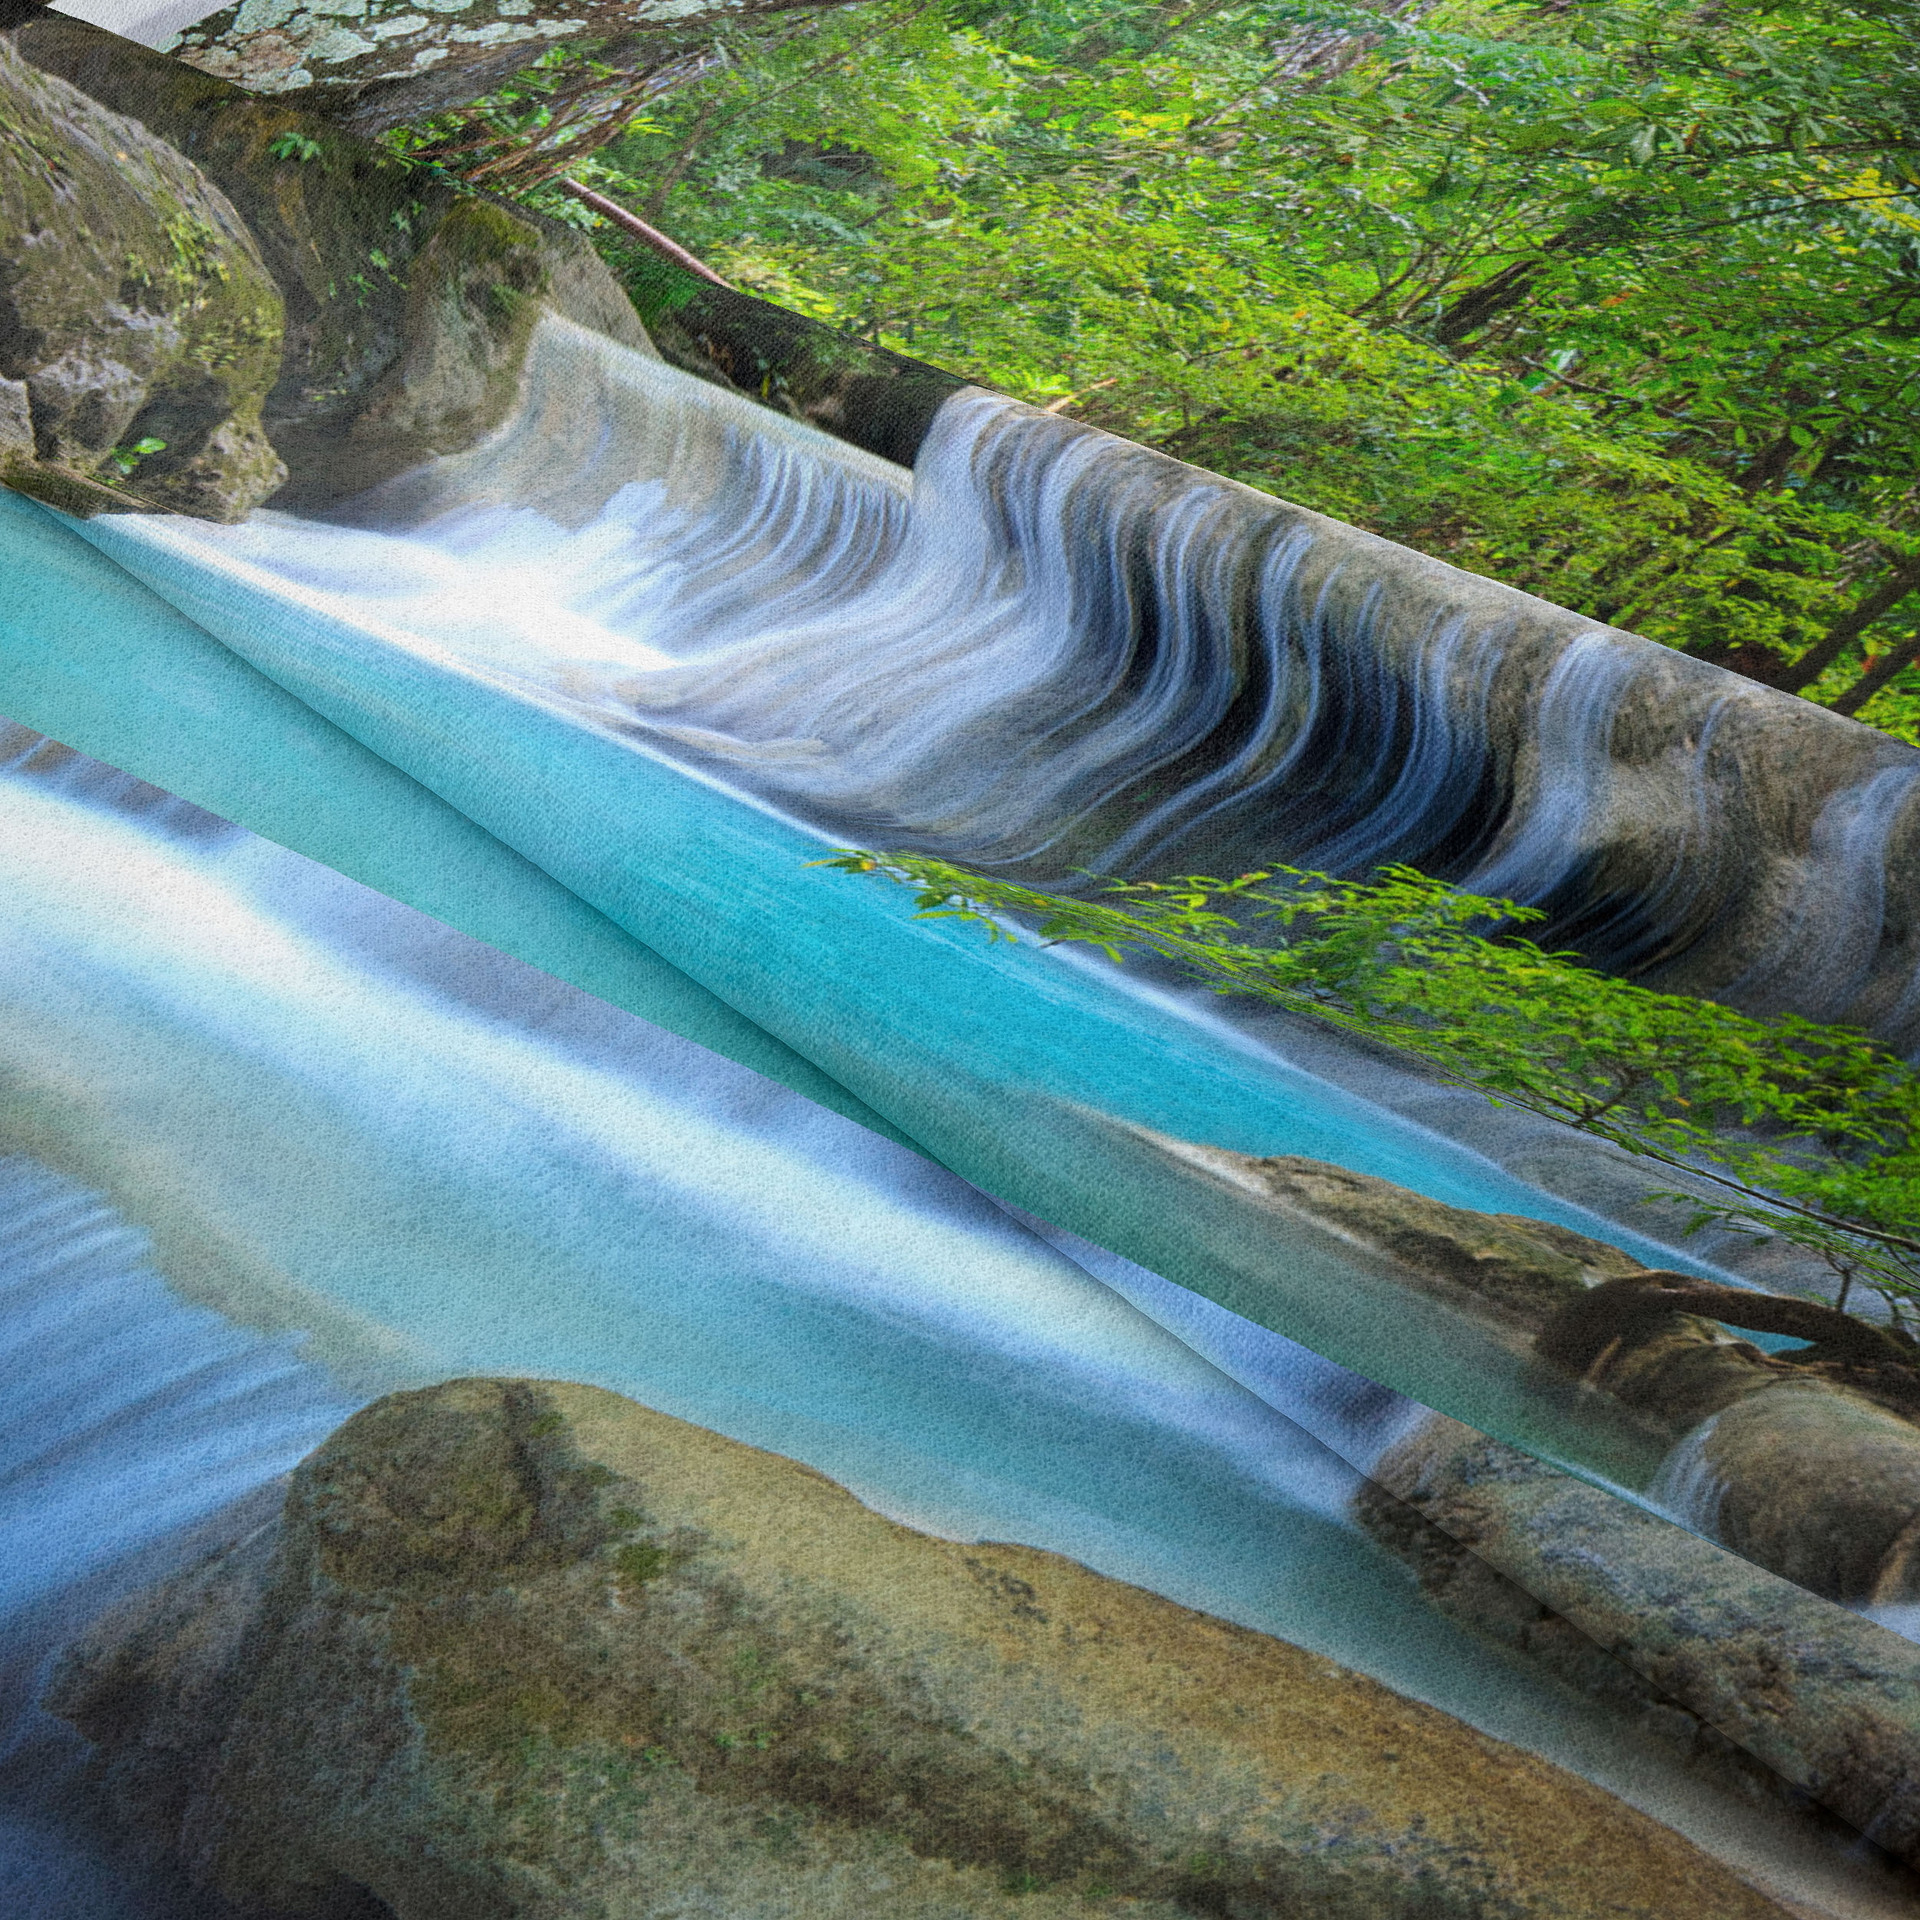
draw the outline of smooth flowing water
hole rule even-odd
[[[1893,1914],[1907,1894],[1879,1865],[1790,1833],[1579,1699],[1433,1615],[1406,1572],[1349,1524],[1356,1473],[1309,1425],[1361,1456],[1409,1415],[1404,1403],[1192,1295],[999,1207],[940,1167],[744,1070],[250,836],[219,830],[80,763],[39,753],[0,783],[0,1052],[5,1068],[0,1199],[0,1358],[9,1412],[0,1530],[11,1688],[0,1889],[33,1920],[180,1920],[201,1909],[118,1855],[89,1808],[75,1743],[28,1705],[53,1646],[116,1592],[182,1558],[361,1399],[392,1384],[483,1370],[587,1379],[821,1467],[883,1510],[952,1536],[1024,1540],[1289,1638],[1581,1770],[1826,1913]]]
[[[1689,1264],[1686,1254],[1621,1232],[1448,1141],[1082,967],[910,921],[904,900],[807,870],[833,818],[844,831],[936,822],[1031,852],[1064,821],[1096,824],[1154,754],[1212,740],[1224,686],[1209,677],[1233,596],[1207,587],[1214,539],[1234,489],[1148,517],[1161,571],[1088,584],[1068,536],[1102,469],[1081,440],[1020,481],[968,497],[969,441],[931,449],[916,480],[763,410],[553,321],[520,418],[480,454],[438,463],[359,509],[380,527],[327,526],[266,514],[232,530],[132,515],[88,522],[84,536],[316,713],[562,884],[981,1188],[1188,1286],[1398,1390],[1581,1470],[1633,1485],[1658,1463],[1605,1403],[1572,1394],[1478,1327],[1302,1241],[1276,1260],[1273,1230],[1149,1144],[1147,1135],[1333,1160],[1466,1206],[1538,1214],[1636,1246],[1653,1265]],[[1172,583],[1141,672],[1100,658],[1102,626],[1081,603],[1146,592],[1162,575]],[[1323,673],[1275,641],[1264,737],[1290,765],[1281,711]],[[1315,788],[1258,773],[1258,752],[1200,774],[1306,806]],[[219,750],[270,784],[278,742],[228,721]],[[1326,626],[1327,642],[1357,672],[1366,655],[1350,627]],[[1026,503],[1017,537],[988,522],[1002,499]],[[1379,818],[1366,776],[1349,829]],[[1006,426],[1003,403],[981,402],[982,434]]]
[[[657,1015],[652,1026],[162,795],[22,740],[0,850],[7,1193],[58,1227],[20,1271],[20,1357],[48,1398],[22,1401],[20,1483],[72,1543],[13,1616],[18,1674],[114,1588],[175,1554],[349,1405],[392,1384],[481,1370],[584,1378],[815,1464],[887,1511],[947,1534],[1024,1539],[1300,1642],[1573,1766],[1832,1913],[1898,1909],[1892,1885],[1700,1783],[1596,1709],[1446,1624],[1346,1518],[1357,1472],[1427,1403],[1600,1479],[1644,1485],[1659,1463],[1603,1399],[1570,1393],[1479,1325],[1324,1246],[1276,1235],[1152,1138],[1331,1160],[1458,1204],[1599,1231],[1660,1266],[1700,1263],[1630,1231],[1109,968],[912,921],[901,897],[806,867],[834,840],[930,847],[1040,877],[1285,860],[1350,870],[1402,858],[1532,901],[1619,965],[1671,965],[1737,949],[1729,993],[1904,1028],[1918,1011],[1897,869],[1914,822],[1920,760],[1854,727],[1799,787],[1737,778],[1771,709],[1670,655],[988,395],[948,402],[912,474],[551,318],[539,328],[520,413],[481,449],[419,470],[324,523],[264,512],[238,527],[119,515],[73,527],[12,501],[29,619],[4,632],[37,722],[188,769],[180,789],[281,835]],[[33,1883],[48,1915],[100,1911],[111,1855],[82,1839]],[[18,1695],[14,1779],[70,1783],[72,1749]],[[28,1862],[85,1796],[52,1785],[28,1805]],[[59,1426],[59,1406],[102,1409],[93,1453]],[[151,1420],[114,1409],[156,1367]],[[71,1287],[97,1241],[114,1271]]]
[[[956,394],[939,412],[912,474],[566,322],[549,318],[534,341],[521,411],[491,440],[349,503],[332,529],[267,512],[235,530],[175,529],[232,566],[268,574],[312,604],[696,765],[832,832],[944,851],[1059,882],[1081,869],[1136,874],[1286,861],[1352,873],[1398,859],[1552,909],[1551,927],[1618,966],[1692,967],[1738,998],[1908,1027],[1916,954],[1886,877],[1914,836],[1920,755],[1799,703],[1120,442],[979,391]],[[117,520],[103,536],[123,558],[137,545]]]

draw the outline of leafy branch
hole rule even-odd
[[[915,888],[918,917],[976,923],[994,940],[1016,940],[1006,916],[1029,919],[1041,944],[1090,944],[1118,964],[1130,954],[1152,954],[1220,994],[1252,996],[1415,1056],[1447,1082],[1575,1129],[1717,1190],[1654,1193],[1692,1206],[1691,1232],[1709,1224],[1784,1240],[1822,1255],[1841,1280],[1840,1305],[1856,1281],[1882,1295],[1897,1326],[1920,1296],[1920,1075],[1865,1033],[1784,1014],[1762,1017],[1600,974],[1572,953],[1546,951],[1511,930],[1544,918],[1540,910],[1465,891],[1401,865],[1355,881],[1282,865],[1227,880],[1190,875],[1163,882],[1096,880],[1086,898],[1055,895],[917,854],[846,850],[818,864]]]

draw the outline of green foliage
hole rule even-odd
[[[1856,1279],[1882,1294],[1898,1324],[1920,1285],[1920,1075],[1864,1034],[1784,1014],[1759,1019],[1710,1002],[1656,992],[1592,970],[1572,954],[1549,952],[1509,930],[1541,919],[1539,910],[1464,892],[1401,865],[1355,882],[1286,866],[1224,880],[1192,875],[1162,883],[1101,881],[1087,898],[1056,896],[917,854],[847,851],[821,864],[914,887],[920,917],[977,923],[994,939],[1014,939],[1002,916],[1033,918],[1041,943],[1089,943],[1118,963],[1130,952],[1152,954],[1218,993],[1259,998],[1416,1056],[1450,1082],[1571,1127],[1716,1188],[1720,1197],[1662,1193],[1695,1205],[1694,1229],[1710,1222],[1784,1239],[1823,1255],[1848,1286]]]
[[[317,140],[296,130],[289,130],[279,135],[269,144],[268,153],[274,158],[305,163],[321,159],[324,150]]]
[[[112,448],[105,457],[105,463],[116,469],[122,479],[129,477],[146,458],[167,448],[168,441],[149,436],[129,444]]]
[[[1663,641],[1791,687],[1805,658],[1814,697],[1840,700],[1889,649],[1920,648],[1920,590],[1895,597],[1822,667],[1816,647],[1920,539],[1920,7],[1912,0],[1583,0],[1575,7],[1516,0],[878,0],[723,29],[678,67],[676,91],[562,51],[478,109],[405,138],[472,171],[529,186],[537,203],[578,224],[589,216],[537,179],[563,146],[577,174],[656,221],[735,282],[803,311]],[[1861,715],[1920,740],[1920,676],[1895,674]],[[602,230],[609,258],[644,275],[640,252]],[[595,150],[576,131],[596,100]]]
[[[675,1556],[667,1549],[653,1543],[633,1543],[618,1548],[612,1557],[621,1585],[636,1588],[643,1587],[669,1569]]]

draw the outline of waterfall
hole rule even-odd
[[[1920,933],[1912,924],[1914,901],[1900,894],[1888,899],[1893,839],[1903,812],[1920,789],[1920,767],[1897,765],[1881,769],[1826,799],[1814,826],[1809,856],[1798,886],[1778,919],[1778,932],[1747,972],[1734,983],[1735,991],[1823,1018],[1869,1020],[1895,1033],[1905,1033],[1920,1011],[1920,970],[1885,979],[1876,1005],[1862,1004],[1872,989],[1876,955],[1884,934],[1892,934],[1910,951]]]
[[[1547,908],[1555,937],[1575,938],[1616,964],[1645,963],[1662,947],[1683,946],[1700,930],[1691,915],[1716,875],[1713,827],[1703,771],[1720,707],[1709,711],[1698,744],[1689,743],[1687,777],[1678,783],[1679,808],[1663,815],[1657,833],[1635,835],[1648,857],[1630,880],[1608,870],[1609,832],[1616,830],[1622,774],[1612,751],[1615,727],[1644,662],[1603,630],[1577,633],[1552,663],[1532,709],[1520,752],[1531,773],[1525,803],[1514,810],[1498,845],[1464,877],[1470,889]]]
[[[234,529],[171,521],[175,539],[275,579],[286,593],[521,698],[685,763],[839,837],[930,850],[1058,886],[1085,869],[1139,876],[1284,862],[1355,874],[1398,860],[1548,909],[1545,938],[1573,941],[1604,964],[1743,1003],[1875,1019],[1894,1039],[1920,1044],[1908,868],[1920,818],[1920,760],[1906,747],[1815,708],[1129,444],[975,389],[954,394],[936,415],[913,474],[554,317],[537,330],[519,413],[482,446],[407,474],[318,522],[267,511]]]
[[[85,1784],[81,1741],[33,1705],[53,1653],[114,1598],[183,1564],[245,1501],[299,1461],[353,1406],[286,1338],[264,1338],[181,1300],[154,1269],[148,1241],[97,1195],[17,1155],[0,1157],[0,1471],[0,1910],[27,1920],[180,1920],[203,1911],[147,1863],[123,1859]]]
[[[1132,1262],[1009,1206],[1008,1212],[1257,1397],[1309,1433],[1360,1474],[1369,1473],[1384,1453],[1430,1416],[1429,1409],[1278,1334],[1251,1323],[1195,1293],[1172,1284]]]
[[[129,1546],[172,1530],[255,1483],[226,1478],[226,1449],[250,1461],[264,1443],[247,1394],[323,1376],[286,1344],[293,1333],[356,1392],[329,1391],[276,1472],[369,1391],[468,1370],[584,1378],[820,1465],[886,1508],[948,1532],[1026,1534],[1243,1609],[1293,1554],[1369,1555],[1344,1521],[1353,1469],[1156,1322],[943,1169],[749,1073],[243,833],[215,842],[169,835],[100,768],[51,755],[86,801],[25,769],[0,782],[0,864],[12,910],[0,974],[1,1129],[112,1189],[117,1215],[67,1177],[0,1160],[0,1246],[16,1284],[0,1296],[0,1353],[20,1356],[13,1432],[48,1437],[5,1468],[21,1513],[59,1510],[45,1472],[70,1475],[70,1520],[0,1568],[0,1609],[19,1613]],[[144,1436],[151,1417],[202,1425],[189,1474]]]
[[[1646,1493],[1647,1502],[1708,1539],[1718,1540],[1727,1487],[1707,1452],[1720,1417],[1717,1413],[1692,1428],[1670,1450]]]

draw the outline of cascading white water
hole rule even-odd
[[[1780,915],[1777,935],[1734,984],[1735,992],[1827,1019],[1845,1018],[1865,991],[1888,916],[1889,844],[1899,815],[1920,790],[1920,767],[1890,766],[1827,799],[1813,827],[1806,879]],[[1914,973],[1890,1008],[1874,1009],[1883,1030],[1905,1034],[1920,1013],[1920,972]],[[1904,913],[1912,903],[1895,901]]]
[[[1531,803],[1519,811],[1500,840],[1463,878],[1470,889],[1530,903],[1559,902],[1602,950],[1623,961],[1646,958],[1688,925],[1690,912],[1715,883],[1716,829],[1705,770],[1718,712],[1710,710],[1688,754],[1687,776],[1679,785],[1680,810],[1674,811],[1664,788],[1652,791],[1621,808],[1622,771],[1612,762],[1611,745],[1618,717],[1645,663],[1599,629],[1575,635],[1551,664],[1532,709],[1524,753],[1531,765]],[[1606,833],[1617,825],[1615,815],[1662,808],[1656,833],[1637,836],[1657,851],[1639,889],[1623,897],[1603,880],[1583,885],[1588,869],[1604,859]]]
[[[1664,1511],[1684,1525],[1710,1539],[1718,1539],[1727,1487],[1707,1452],[1719,1418],[1716,1414],[1700,1422],[1674,1445],[1645,1493],[1648,1503]]]
[[[265,1338],[179,1298],[154,1270],[147,1241],[97,1196],[20,1156],[0,1157],[0,1596],[0,1911],[24,1920],[186,1920],[187,1892],[151,1866],[124,1858],[86,1783],[82,1742],[33,1704],[56,1649],[116,1596],[179,1565],[211,1526],[294,1464],[351,1410],[351,1402],[285,1338]]]
[[[1080,868],[1134,874],[1284,861],[1354,873],[1400,859],[1550,909],[1551,926],[1617,966],[1688,971],[1732,998],[1869,1017],[1904,1036],[1919,1018],[1901,879],[1920,771],[1910,751],[1790,700],[1150,454],[975,390],[954,395],[936,417],[911,479],[902,469],[552,317],[536,333],[521,412],[491,440],[363,496],[325,525],[269,512],[229,530],[174,521],[175,533],[372,632],[693,763],[836,834],[945,852],[1060,883]],[[1848,947],[1845,965],[1810,975],[1800,928],[1818,925]],[[1770,772],[1755,740],[1789,739]]]
[[[911,484],[903,472],[556,320],[537,340],[523,413],[501,437],[365,497],[348,529],[262,513],[240,528],[195,531],[226,554],[543,699],[564,701],[604,725],[720,763],[726,776],[815,819],[1005,864],[1164,861],[1200,827],[1263,802],[1311,820],[1303,856],[1323,848],[1361,862],[1395,852],[1441,792],[1460,813],[1476,782],[1458,779],[1461,745],[1448,702],[1432,697],[1389,715],[1395,689],[1368,647],[1369,606],[1354,633],[1333,630],[1327,585],[1304,602],[1295,577],[1311,536],[1249,541],[1232,524],[1241,496],[1223,481],[1167,502],[1157,473],[1117,474],[1107,442],[1023,435],[1030,415],[986,394],[962,394],[943,409]],[[1422,670],[1436,692],[1459,669],[1484,692],[1492,648],[1456,621],[1434,632]],[[1345,760],[1350,793],[1332,791],[1308,757]],[[1403,765],[1394,752],[1397,725],[1416,740]],[[1249,592],[1268,617],[1248,620]]]
[[[1648,777],[1615,752],[1623,712],[1651,700],[1646,658],[1566,621],[1520,650],[1503,615],[1404,604],[1301,516],[1249,526],[1248,496],[981,395],[961,395],[939,420],[914,478],[553,321],[540,333],[525,412],[489,447],[401,482],[332,527],[265,515],[246,529],[180,531],[408,648],[668,752],[824,827],[1058,876],[1080,863],[1126,872],[1282,858],[1352,871],[1400,857],[1541,902],[1620,965],[1682,958],[1754,876],[1743,822],[1720,817],[1729,694]],[[334,1020],[287,1047],[262,1018],[303,1009],[246,981],[241,1014],[176,987],[194,963],[145,951],[123,1031],[160,1010],[178,1031],[142,1070],[216,1062],[207,1101],[119,1105],[112,1152],[95,1136],[64,1141],[179,1225],[198,1206],[287,1283],[273,1313],[399,1332],[411,1364],[550,1365],[621,1380],[823,1460],[884,1503],[937,1524],[1033,1531],[1322,1645],[1363,1632],[1247,1594],[1279,1570],[1390,1614],[1369,1578],[1307,1524],[1336,1517],[1353,1482],[1312,1433],[1363,1461],[1416,1412],[1408,1402],[1035,1221],[1031,1230],[1305,1432],[1267,1416],[1034,1254],[983,1231],[948,1184],[913,1223],[937,1278],[880,1255],[834,1268],[811,1304],[772,1272],[821,1252],[723,1184],[648,1200],[729,1327],[764,1309],[823,1372],[800,1403],[749,1339],[714,1370],[715,1329],[671,1325],[669,1364],[573,1322],[644,1308],[666,1326],[683,1304],[657,1283],[622,1292],[606,1246],[585,1232],[521,1294],[488,1235],[528,1260],[530,1239],[456,1178],[435,1203],[485,1222],[448,1230],[475,1277],[410,1318],[394,1271],[370,1275],[282,1230],[212,1115],[245,1084],[234,1034],[313,1100],[275,1107],[259,1151],[287,1151],[314,1111],[329,1123],[307,1158],[335,1222],[351,1185],[327,1157],[377,1142],[403,1170],[381,1185],[371,1150],[353,1165],[395,1220],[433,1122],[469,1156],[479,1132],[451,1103],[420,1102],[384,1131],[371,1110],[405,1090]],[[1867,1002],[1893,1031],[1916,1012],[1913,986],[1891,1004],[1877,959],[1898,908],[1885,880],[1918,775],[1881,764],[1824,794],[1806,849],[1766,857],[1791,923],[1725,991],[1843,1014]],[[540,1107],[565,1075],[485,1064],[408,998],[421,981],[497,1018],[521,995],[411,933],[407,1013],[444,1048],[431,1060],[499,1121]],[[672,1158],[585,1130],[550,1160],[511,1127],[521,1194],[544,1199],[597,1154],[625,1168],[624,1202]],[[209,1153],[207,1193],[184,1194],[179,1165],[148,1181],[170,1119]],[[971,1392],[1021,1429],[1015,1442],[957,1411],[931,1376],[958,1355]],[[1278,1515],[1296,1536],[1253,1572],[1216,1538]],[[812,1137],[775,1171],[782,1201],[843,1171]],[[705,1263],[715,1237],[761,1235],[747,1285]],[[1405,1674],[1486,1715],[1488,1700],[1397,1647]],[[34,1002],[47,1081],[72,1012]],[[151,1469],[161,1516],[197,1468],[177,1461]],[[67,790],[132,811],[136,795],[97,775]],[[317,883],[249,872],[252,906]],[[1259,1491],[1175,1512],[1223,1475]],[[676,1136],[724,1162],[729,1124]],[[319,882],[325,903],[303,935],[354,918]],[[986,1245],[994,1275],[964,1287],[955,1272]],[[790,1105],[753,1146],[811,1127]],[[195,837],[162,799],[152,824]],[[886,1163],[895,1192],[915,1192],[905,1161]],[[326,973],[295,952],[310,998]],[[540,1324],[505,1329],[507,1297]],[[170,1319],[150,1344],[177,1359]],[[97,1566],[116,1553],[80,1529]]]

